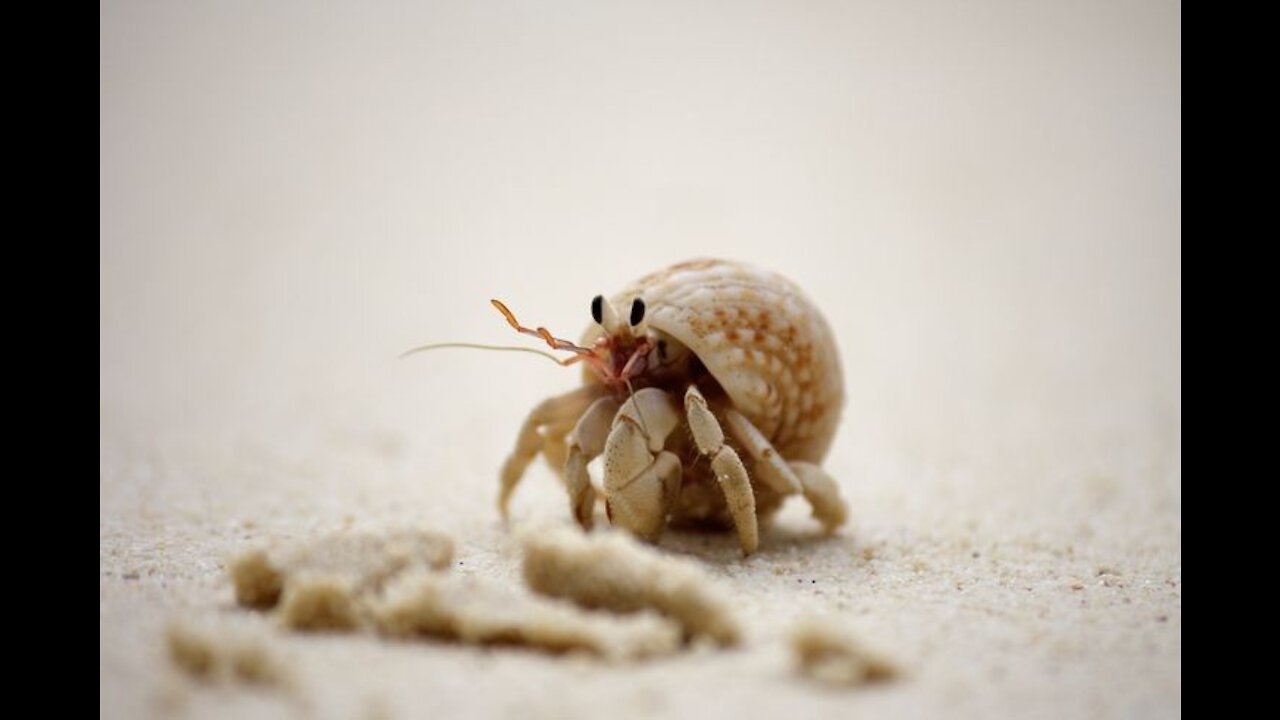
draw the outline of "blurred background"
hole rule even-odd
[[[105,714],[145,714],[164,609],[215,608],[228,597],[219,562],[247,540],[349,526],[426,525],[452,532],[470,569],[510,577],[494,502],[497,470],[525,413],[541,398],[573,388],[579,375],[531,356],[451,350],[399,361],[401,351],[426,342],[537,343],[513,334],[487,300],[503,298],[523,321],[575,338],[589,322],[589,300],[658,267],[696,256],[729,256],[794,278],[824,311],[840,342],[849,400],[827,464],[852,506],[852,523],[841,538],[796,554],[788,535],[763,541],[782,555],[725,570],[765,638],[801,610],[830,611],[835,597],[867,634],[915,656],[919,680],[866,700],[891,715],[950,714],[965,697],[971,714],[1073,714],[1167,715],[1180,707],[1181,447],[1181,8],[1177,2],[580,1],[179,2],[111,0],[100,5],[100,289],[101,699]],[[313,671],[312,692],[397,697],[407,716],[420,717],[428,700],[473,717],[479,701],[500,717],[541,705],[550,718],[614,695],[558,666],[497,657],[481,691],[459,693],[448,652],[397,655],[339,645]],[[736,716],[789,712],[787,702],[836,702],[794,687],[755,682],[721,709]],[[516,520],[567,519],[564,496],[540,464],[515,498]],[[713,662],[700,674],[645,676],[667,708],[701,696],[727,669]],[[832,594],[776,596],[776,575],[800,567]],[[779,677],[766,650],[717,661],[745,677]],[[784,509],[783,526],[812,531],[800,502]]]
[[[487,415],[505,431],[535,399],[576,382],[533,357],[458,352],[397,362],[399,351],[427,340],[515,341],[486,299],[504,297],[521,317],[575,338],[588,320],[588,299],[664,264],[697,255],[736,257],[781,271],[809,290],[839,333],[851,392],[845,438],[884,432],[961,445],[981,441],[985,422],[1056,433],[1065,416],[1084,411],[1109,423],[1180,422],[1180,9],[1176,3],[717,2],[232,2],[110,2],[102,5],[100,67],[100,397],[104,423],[137,428],[269,423],[309,413],[377,419],[413,436],[404,421]]]

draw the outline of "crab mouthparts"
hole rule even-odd
[[[650,345],[646,338],[635,342],[614,337],[602,339],[596,353],[607,358],[603,364],[603,380],[608,384],[618,386],[624,385],[632,378],[644,371],[646,363],[645,361]]]

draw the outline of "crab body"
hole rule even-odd
[[[503,468],[500,505],[504,513],[512,491],[529,463],[541,451],[564,478],[575,518],[586,528],[593,523],[596,493],[586,467],[595,456],[604,455],[603,493],[609,520],[647,539],[655,539],[667,524],[736,527],[744,552],[753,552],[758,544],[757,518],[771,514],[788,494],[803,494],[828,530],[844,522],[846,511],[835,482],[818,466],[833,440],[843,400],[843,384],[837,348],[828,324],[796,284],[777,274],[732,261],[705,259],[680,263],[642,277],[608,300],[598,296],[592,303],[593,321],[577,349],[588,362],[581,389],[542,402],[527,418],[515,450]]]

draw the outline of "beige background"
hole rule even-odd
[[[1181,713],[1180,8],[1176,3],[880,2],[471,3],[107,2],[101,6],[100,133],[100,693],[103,716],[295,712],[323,716],[667,716],[694,709],[726,718],[864,713],[1083,716]],[[800,504],[788,506],[758,558],[737,560],[731,538],[672,535],[666,546],[700,557],[740,596],[753,641],[747,649],[622,669],[526,654],[333,638],[279,640],[279,650],[298,664],[295,695],[190,686],[166,666],[159,637],[165,621],[230,613],[220,561],[251,539],[412,522],[449,531],[460,541],[462,571],[513,578],[519,560],[492,507],[496,471],[523,414],[539,398],[572,387],[576,376],[532,357],[450,351],[399,362],[400,350],[431,340],[516,341],[486,300],[501,296],[526,320],[574,337],[588,321],[588,300],[656,267],[697,254],[736,257],[789,274],[821,305],[840,339],[850,397],[828,468],[841,479],[854,519],[839,539],[819,542]],[[866,638],[900,655],[910,676],[887,688],[832,694],[791,678],[783,637],[795,617],[834,612]],[[548,470],[538,465],[515,500],[516,523],[566,521],[567,508]]]

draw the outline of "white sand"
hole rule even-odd
[[[1171,717],[1181,709],[1180,12],[1176,5],[969,6],[841,3],[634,7],[600,3],[500,12],[484,3],[322,9],[309,3],[121,3],[102,6],[100,409],[100,704],[103,717],[328,717],[609,718],[709,716],[743,720],[812,717]],[[667,535],[663,548],[702,561],[739,602],[745,644],[621,667],[573,657],[367,637],[268,635],[264,651],[291,663],[288,689],[190,681],[168,661],[164,629],[175,619],[199,627],[238,612],[222,562],[252,541],[414,525],[446,532],[458,542],[453,572],[519,584],[518,540],[495,513],[496,473],[524,413],[540,397],[572,387],[573,375],[531,356],[450,353],[397,361],[397,352],[428,340],[516,341],[486,301],[501,296],[521,317],[573,336],[587,323],[589,300],[656,266],[694,254],[733,256],[781,270],[810,290],[841,340],[850,399],[828,466],[851,504],[851,525],[825,540],[797,500],[761,538],[761,553],[743,561],[732,536]],[[836,616],[857,639],[894,656],[902,678],[837,692],[795,676],[787,631],[806,615]],[[513,525],[569,521],[567,502],[541,463],[515,495]]]

